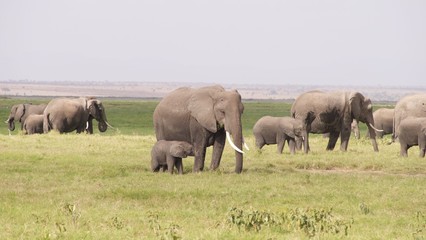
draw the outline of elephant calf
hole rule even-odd
[[[399,129],[400,129],[399,140],[401,148],[400,153],[401,156],[407,157],[408,155],[407,151],[410,147],[418,145],[420,150],[419,156],[424,158],[426,149],[426,118],[415,118],[411,117],[405,119],[401,121]]]
[[[28,116],[24,122],[23,127],[24,132],[27,134],[32,134],[39,133],[39,134],[43,133],[43,114],[32,114]]]
[[[179,174],[183,174],[183,169],[182,158],[186,158],[188,156],[194,156],[193,150],[193,146],[187,142],[179,141],[171,141],[159,140],[153,147],[151,153],[151,168],[153,172],[158,172],[161,167],[164,172],[167,168],[172,175],[175,165]]]
[[[264,116],[257,121],[253,128],[253,133],[255,137],[256,141],[256,146],[260,149],[265,145],[273,144],[277,144],[277,152],[282,153],[286,141],[287,141],[290,149],[290,153],[293,154],[295,153],[296,143],[296,138],[303,138],[307,136],[307,132],[301,120],[296,119],[289,117],[280,117]]]

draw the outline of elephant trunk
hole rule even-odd
[[[102,111],[100,120],[98,122],[98,130],[101,132],[105,132],[107,129],[109,124],[108,124],[106,116],[105,111]]]
[[[106,122],[101,120],[101,121],[98,122],[98,130],[101,132],[105,132],[107,130],[108,126]]]
[[[241,173],[243,168],[243,152],[241,151],[235,151],[236,164],[235,168],[235,172],[237,173]],[[243,144],[242,143],[242,133],[241,128],[238,134],[237,132],[234,136],[234,141],[237,148],[242,149]]]
[[[8,118],[10,119],[6,120],[6,124],[7,122],[9,126],[8,125],[8,129],[11,131],[14,131],[15,130],[15,126],[14,119]]]
[[[243,138],[242,133],[241,118],[237,116],[236,120],[233,120],[231,124],[225,124],[225,129],[228,141],[235,151],[235,157],[236,161],[235,172],[237,173],[241,173],[243,168],[243,153],[242,149],[243,145]],[[231,136],[232,134],[232,138],[231,140]]]
[[[376,132],[372,126],[370,125],[374,125],[374,122],[372,123],[367,124],[368,130],[369,136],[370,134],[371,143],[373,146],[374,151],[377,152],[379,151],[379,148],[377,146],[376,136]]]

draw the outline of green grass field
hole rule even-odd
[[[418,148],[409,149],[409,158],[399,158],[399,144],[386,145],[390,138],[378,140],[380,153],[375,153],[368,139],[357,140],[352,138],[347,152],[325,151],[327,140],[318,135],[311,135],[311,152],[307,154],[300,153],[289,155],[287,146],[282,155],[277,154],[275,145],[267,146],[260,152],[254,149],[254,139],[250,130],[257,119],[265,115],[283,116],[289,114],[290,104],[277,102],[246,102],[243,123],[245,137],[251,148],[245,155],[243,174],[234,174],[234,154],[230,147],[226,146],[220,169],[213,172],[208,170],[197,174],[192,173],[193,158],[184,159],[184,176],[150,173],[150,151],[155,139],[152,124],[152,113],[158,101],[103,99],[109,123],[116,128],[101,134],[86,135],[50,133],[46,135],[26,136],[16,129],[9,137],[6,123],[0,130],[0,239],[310,239],[426,239],[426,160],[418,157]],[[6,120],[10,106],[24,99],[0,99],[0,115]],[[47,102],[47,99],[31,99],[32,103]],[[206,167],[210,164],[211,148],[206,159]],[[362,130],[365,136],[365,126]]]

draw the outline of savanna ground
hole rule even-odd
[[[155,174],[150,171],[150,151],[155,139],[152,124],[152,113],[158,101],[103,99],[109,121],[115,128],[103,133],[97,132],[93,135],[59,134],[53,132],[46,135],[26,136],[16,129],[9,137],[6,124],[0,130],[0,239],[255,239],[426,239],[426,160],[418,157],[418,148],[409,149],[409,158],[399,158],[399,143],[388,145],[389,137],[378,141],[380,152],[375,153],[368,139],[357,140],[352,138],[347,152],[325,150],[327,140],[318,135],[311,135],[311,152],[307,155],[300,152],[290,156],[287,146],[282,156],[276,153],[276,145],[267,146],[260,152],[254,149],[254,140],[251,129],[257,119],[265,115],[285,116],[289,114],[290,104],[278,102],[246,102],[243,123],[245,137],[251,148],[244,156],[244,172],[239,175],[234,173],[234,153],[230,147],[226,146],[219,170],[192,174],[193,158],[184,159],[184,176],[161,173]],[[12,104],[30,101],[34,103],[47,102],[49,99],[0,99],[0,117],[5,120]],[[210,153],[206,159],[206,167],[210,165]],[[362,137],[366,133],[362,127]]]

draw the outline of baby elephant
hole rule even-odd
[[[301,120],[296,119],[289,117],[280,117],[264,116],[257,121],[253,128],[253,133],[255,137],[256,141],[256,146],[260,149],[265,145],[273,144],[277,144],[277,152],[281,154],[283,150],[286,140],[288,142],[291,154],[295,154],[296,140],[304,139],[307,135],[307,132]]]
[[[398,136],[401,148],[400,151],[400,155],[406,157],[408,156],[407,151],[410,147],[418,145],[420,150],[419,156],[424,158],[426,147],[426,118],[410,118],[405,119],[401,121],[399,128],[399,132],[400,132],[399,136]]]
[[[179,174],[183,174],[183,169],[182,158],[186,158],[188,156],[193,156],[193,149],[192,145],[186,142],[180,141],[171,141],[159,140],[153,147],[151,153],[151,168],[153,172],[158,172],[161,167],[164,172],[167,168],[172,175],[175,165]]]
[[[25,120],[23,126],[23,131],[27,134],[32,134],[39,133],[39,134],[43,133],[43,114],[30,114]]]

